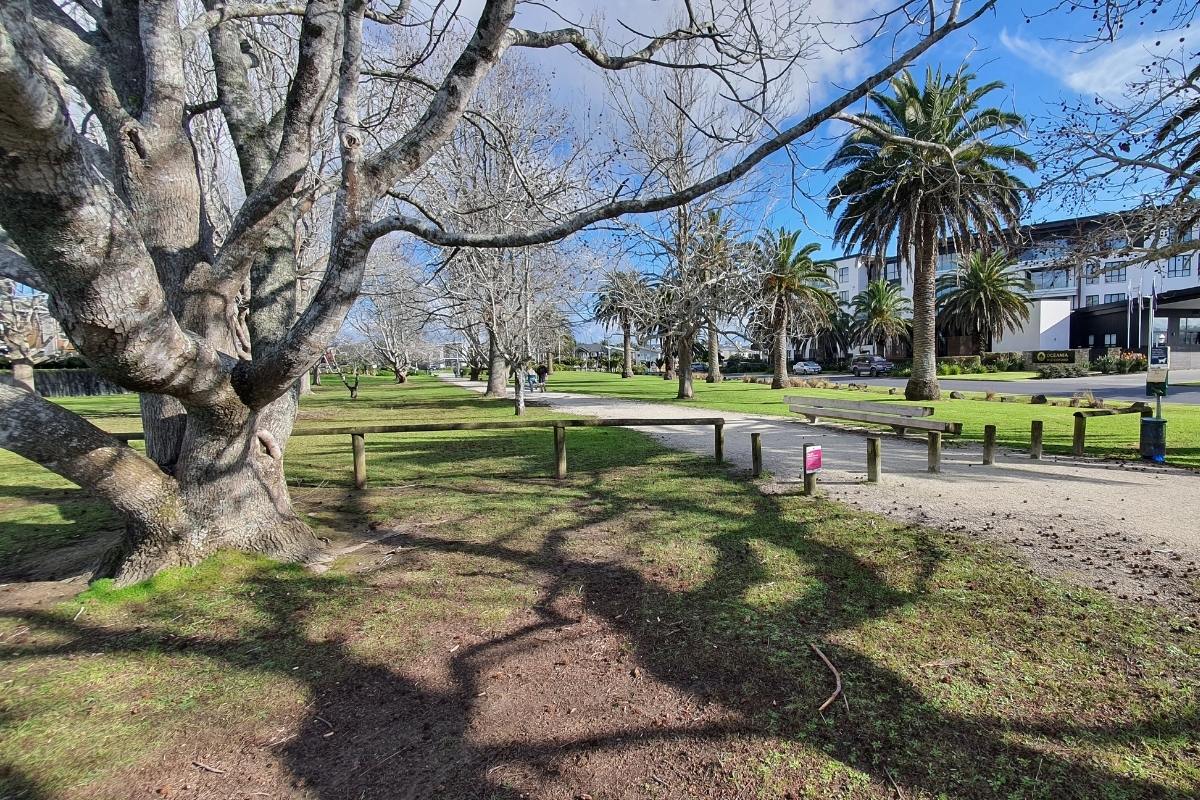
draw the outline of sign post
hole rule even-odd
[[[1170,347],[1162,344],[1149,346],[1146,389],[1147,395],[1156,397],[1156,412],[1154,417],[1142,417],[1141,422],[1140,450],[1143,458],[1159,463],[1164,463],[1166,446],[1165,435],[1166,422],[1162,417],[1161,398],[1167,394],[1169,379]]]
[[[1147,395],[1156,397],[1156,416],[1161,418],[1161,398],[1167,395],[1168,390],[1169,378],[1170,347],[1165,345],[1152,345],[1149,349],[1146,388]]]
[[[820,445],[805,443],[803,447],[803,474],[804,494],[808,496],[815,496],[817,474],[822,468],[822,449]]]

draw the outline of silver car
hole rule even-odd
[[[821,366],[817,363],[813,361],[798,361],[792,367],[792,373],[796,375],[811,375],[820,374],[822,370]]]

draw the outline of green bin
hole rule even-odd
[[[1166,420],[1159,417],[1142,417],[1140,432],[1140,452],[1143,459],[1159,463],[1165,463],[1166,437],[1165,439]]]

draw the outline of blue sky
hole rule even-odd
[[[1131,30],[1114,43],[1084,46],[1066,40],[1083,39],[1096,31],[1090,16],[1060,12],[1048,16],[1027,18],[1019,2],[1000,0],[1000,9],[931,51],[913,70],[920,76],[928,64],[952,70],[967,59],[980,82],[1003,80],[1007,88],[991,95],[991,101],[1026,116],[1032,130],[1050,121],[1064,100],[1090,102],[1096,96],[1116,97],[1154,53],[1169,47],[1179,47],[1179,34],[1156,31],[1151,25],[1131,21]],[[769,219],[772,226],[807,227],[824,246],[821,254],[827,257],[843,254],[830,243],[832,224],[821,205],[797,194],[794,211],[786,198],[776,200],[776,210]],[[1098,197],[1091,208],[1064,208],[1052,201],[1043,201],[1027,210],[1027,223],[1107,210],[1116,206]],[[810,193],[819,193],[827,184],[827,178],[813,174],[806,183]],[[1023,175],[1028,182],[1037,181],[1037,176]],[[827,156],[829,146],[820,151]]]

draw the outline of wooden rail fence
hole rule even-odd
[[[351,439],[355,488],[362,489],[367,481],[366,434],[374,434],[552,428],[555,458],[555,478],[563,479],[567,472],[566,449],[566,428],[603,427],[706,426],[714,427],[714,459],[718,464],[724,461],[724,419],[715,417],[698,418],[669,418],[663,419],[643,418],[527,420],[395,424],[371,426],[346,426],[317,429],[300,428],[292,432],[292,437],[349,435]],[[143,432],[111,434],[116,438],[126,442],[145,439]]]

